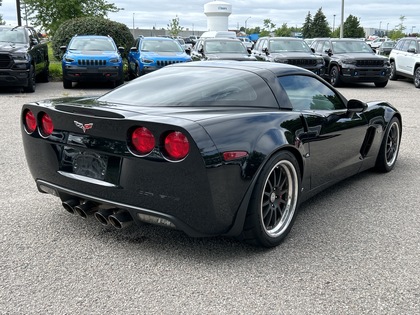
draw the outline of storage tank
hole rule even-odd
[[[232,5],[226,2],[220,1],[212,1],[204,5],[204,13],[207,17],[207,31],[228,31],[228,18],[232,11]]]

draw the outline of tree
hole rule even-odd
[[[403,25],[405,18],[405,16],[400,16],[400,22],[395,28],[395,29],[389,32],[389,37],[394,40],[397,40],[405,36],[404,31],[407,28]]]
[[[70,19],[86,17],[106,17],[109,12],[118,12],[120,9],[113,4],[109,4],[106,0],[83,0],[85,1],[77,0],[25,0],[25,4],[27,9],[27,15],[33,25],[48,32],[52,36],[60,25],[64,22]]]
[[[331,31],[326,18],[323,12],[322,11],[322,6],[317,12],[314,17],[313,20],[311,27],[311,36],[314,37],[330,37],[331,33]]]
[[[268,32],[271,33],[273,29],[274,29],[276,25],[270,20],[272,19],[264,19],[263,21],[264,27],[265,30],[266,28]]]
[[[175,37],[178,36],[183,29],[183,28],[179,23],[179,18],[177,15],[176,17],[171,20],[171,22],[166,26],[168,27],[167,30],[169,31],[170,35]]]
[[[287,25],[287,23],[283,23],[282,27],[275,30],[274,32],[275,36],[283,37],[287,37],[291,36],[291,30]]]
[[[302,28],[302,36],[305,38],[312,38],[312,24],[313,22],[312,17],[310,12],[308,12],[307,17],[306,15],[305,21]]]
[[[85,17],[81,18],[78,18],[67,20],[57,29],[53,38],[52,39],[52,47],[54,56],[60,61],[62,56],[61,46],[67,46],[72,37],[76,35],[96,35],[111,36],[118,47],[121,46],[125,48],[123,56],[126,56],[128,51],[134,44],[134,39],[129,29],[125,24],[116,22],[102,17]]]
[[[344,23],[343,33],[343,37],[348,38],[363,38],[365,37],[365,33],[363,27],[360,26],[358,18],[350,14]]]

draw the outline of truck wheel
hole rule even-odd
[[[414,84],[416,88],[420,88],[420,67],[417,67],[414,74]]]
[[[32,64],[30,67],[28,79],[28,83],[26,87],[24,87],[24,91],[30,93],[31,93],[35,92],[36,86],[36,80],[34,67]]]
[[[391,61],[390,66],[391,64],[391,73],[389,79],[392,80],[397,80],[398,78],[397,74],[396,73],[396,66],[394,61]]]
[[[72,87],[72,81],[68,80],[63,78],[63,88],[66,89],[71,89]]]
[[[42,72],[39,76],[39,81],[42,82],[49,82],[49,66],[47,66]]]
[[[341,85],[340,73],[339,70],[337,66],[333,66],[330,70],[329,76],[331,85],[332,85],[335,87],[337,87]]]
[[[378,87],[385,87],[387,85],[388,81],[383,81],[385,82],[374,82],[375,86]]]

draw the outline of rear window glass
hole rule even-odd
[[[246,71],[229,69],[194,67],[173,67],[169,66],[143,76],[119,88],[112,91],[97,100],[101,102],[108,102],[131,105],[152,106],[187,106],[191,107],[210,106],[259,107],[278,108],[277,102],[271,90],[263,79],[257,75]]]

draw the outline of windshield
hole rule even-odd
[[[1,29],[0,32],[0,41],[3,42],[13,43],[24,44],[26,43],[26,37],[23,29]]]
[[[235,40],[229,41],[225,41],[221,40],[219,41],[209,41],[205,42],[205,47],[204,49],[206,53],[239,53],[243,54],[246,53],[246,49],[243,45],[242,42]]]
[[[183,52],[183,50],[179,44],[179,43],[174,40],[144,40],[141,45],[141,51],[160,52]]]
[[[165,106],[202,107],[206,106],[241,107],[263,107],[278,108],[277,102],[265,81],[260,77],[247,71],[228,69],[196,67],[175,67],[167,66],[157,71],[147,74],[120,87],[99,98],[99,102],[153,107],[158,106]]]
[[[69,50],[73,50],[94,51],[114,51],[116,50],[116,46],[107,38],[85,38],[77,37],[79,38],[74,38],[71,42],[69,46]]]
[[[310,49],[306,42],[297,40],[270,40],[270,51],[275,53],[278,52],[292,51],[295,52],[310,52]]]
[[[345,41],[341,40],[339,41],[332,41],[333,52],[336,53],[367,53],[365,52],[373,53],[372,49],[366,42],[362,41],[352,40],[354,41]]]

